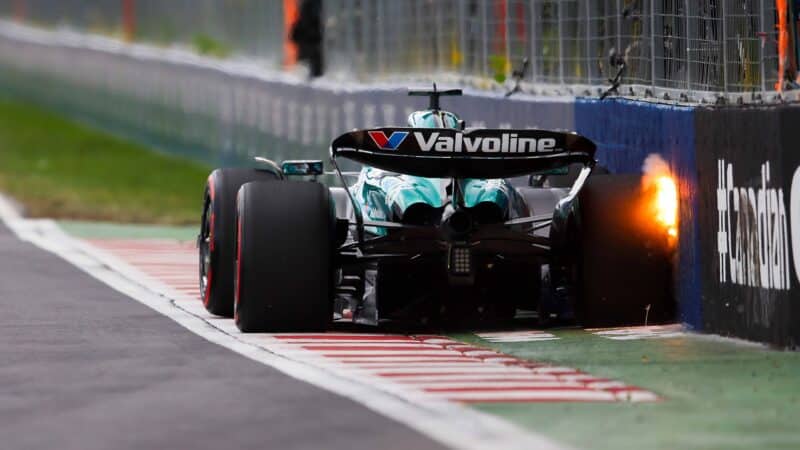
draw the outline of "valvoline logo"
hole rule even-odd
[[[397,150],[400,145],[405,139],[409,133],[405,131],[394,131],[388,138],[383,131],[369,131],[368,134],[375,144],[380,148],[384,150]]]

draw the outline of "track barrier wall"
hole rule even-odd
[[[658,153],[669,164],[679,183],[679,219],[680,227],[675,276],[675,290],[678,303],[680,320],[699,330],[702,326],[702,312],[700,300],[700,275],[698,269],[697,220],[694,213],[697,209],[696,199],[697,185],[695,159],[695,129],[694,108],[616,99],[603,100],[579,98],[575,104],[575,117],[576,131],[593,140],[598,146],[597,156],[599,164],[604,165],[613,173],[641,173],[644,161],[650,154]]]
[[[444,106],[460,113],[470,126],[572,129],[598,142],[598,161],[616,173],[641,173],[643,160],[653,152],[662,155],[678,178],[680,197],[680,235],[675,286],[681,320],[696,329],[790,346],[800,343],[800,295],[798,289],[800,273],[792,262],[800,258],[800,152],[793,151],[793,142],[800,142],[800,107],[788,106],[756,108],[696,108],[618,99],[556,98],[517,96],[505,100],[500,94],[468,90],[464,98],[443,100]],[[115,43],[109,40],[0,24],[0,92],[50,107],[119,134],[147,142],[160,149],[217,165],[242,165],[258,154],[274,159],[327,158],[327,146],[333,137],[351,128],[403,124],[408,112],[424,107],[423,99],[405,97],[405,87],[344,85],[318,80],[312,83],[277,74],[262,73],[259,68],[239,61],[212,61],[186,52]]]
[[[679,181],[680,203],[680,233],[675,286],[681,320],[699,330],[769,343],[781,347],[796,348],[800,342],[800,231],[800,154],[796,147],[800,139],[800,105],[759,107],[682,107],[616,99],[603,101],[578,98],[575,104],[575,130],[598,143],[598,161],[616,173],[638,173],[644,160],[650,153],[658,153],[668,162]]]
[[[772,343],[780,346],[795,347],[800,343],[800,269],[800,152],[796,151],[800,138],[800,106],[784,106],[776,108],[703,108],[696,111],[698,183],[704,188],[698,192],[698,216],[702,261],[704,328],[709,331]]]

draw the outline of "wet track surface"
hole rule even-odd
[[[270,368],[233,353],[194,334],[169,319],[100,283],[60,258],[17,239],[9,230],[0,224],[0,303],[3,313],[0,319],[0,440],[2,448],[19,449],[249,448],[319,448],[344,449],[441,448],[437,443],[354,402],[293,379]]]

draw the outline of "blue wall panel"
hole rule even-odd
[[[696,329],[702,328],[701,283],[699,269],[698,227],[696,214],[697,208],[697,173],[695,157],[695,133],[694,108],[615,99],[602,101],[578,98],[575,104],[575,127],[577,132],[593,140],[598,146],[597,156],[600,163],[615,173],[640,173],[646,156],[655,153],[661,155],[670,165],[673,172],[678,176],[680,195],[680,237],[678,252],[676,289],[681,320]]]

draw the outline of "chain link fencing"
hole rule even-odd
[[[692,101],[734,94],[773,92],[778,81],[778,54],[775,0],[353,0],[326,0],[326,51],[333,71],[363,78],[451,74],[468,78],[479,84],[488,80],[503,84],[525,59],[529,61],[529,68],[522,79],[531,91],[595,95],[617,74],[618,66],[608,59],[612,53],[624,58],[623,93],[632,96],[654,96]]]
[[[534,93],[576,95],[600,95],[619,70],[618,63],[625,61],[619,93],[635,97],[653,97],[690,102],[726,99],[756,99],[775,90],[780,78],[776,3],[788,0],[322,0],[325,60],[329,76],[360,81],[456,80],[481,88],[502,89],[525,59],[529,65],[522,79],[522,89]],[[235,53],[260,60],[275,68],[282,66],[286,35],[284,1],[242,0],[135,0],[136,39],[161,45],[181,43],[222,58]],[[44,26],[64,26],[107,34],[121,33],[124,0],[0,0],[0,14]],[[608,56],[619,55],[614,62]]]

